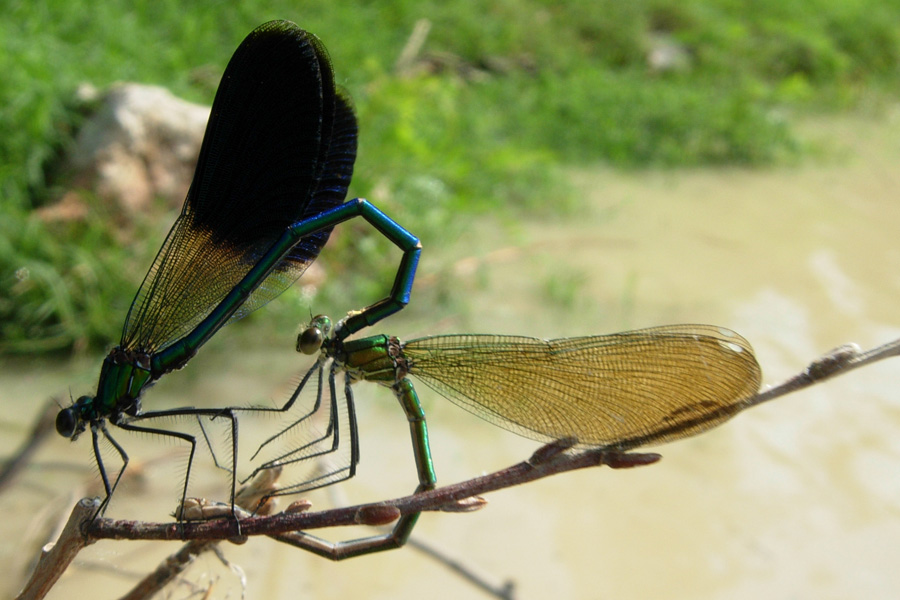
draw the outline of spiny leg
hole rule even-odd
[[[114,423],[119,427],[126,430],[178,438],[189,443],[191,447],[188,460],[180,507],[184,506],[187,496],[191,473],[197,445],[196,436],[186,433],[131,424],[135,421],[158,418],[185,416],[207,416],[211,418],[225,417],[231,421],[232,459],[231,478],[231,512],[240,536],[240,524],[234,506],[234,499],[236,491],[236,474],[238,454],[238,421],[233,411],[229,408],[221,409],[199,409],[190,407],[176,409],[147,412],[131,419],[127,422]]]
[[[129,462],[129,458],[123,447],[111,436],[104,422],[100,420],[99,424],[91,425],[92,444],[98,467],[104,487],[106,497],[99,506],[97,511],[92,518],[92,521],[104,513],[119,482]],[[113,484],[110,485],[107,473],[101,457],[98,440],[98,429],[102,432],[104,436],[113,446],[119,454],[123,463],[119,471]]]
[[[285,413],[291,409],[314,373],[318,373],[318,381],[316,399],[311,409],[277,433],[271,436],[262,443],[250,458],[252,462],[264,448],[285,434],[292,428],[301,424],[314,415],[321,407],[323,380],[323,361],[320,357],[306,373],[286,403],[279,408],[257,407],[252,407],[242,410],[258,412],[280,412]],[[249,476],[252,477],[259,471],[255,471]],[[320,441],[316,439],[313,443]]]
[[[351,445],[351,461],[349,478],[354,476],[357,465],[360,459],[360,451],[357,418],[354,397],[352,391],[350,374],[344,371],[344,392],[348,415],[348,419]],[[334,372],[338,365],[333,364],[332,371]]]
[[[324,433],[298,447],[288,450],[277,456],[267,460],[240,482],[244,483],[264,470],[304,461],[334,453],[338,449],[340,438],[340,426],[338,414],[338,404],[333,381],[329,381],[330,394],[328,424]],[[291,430],[309,420],[321,409],[324,384],[324,366],[326,359],[322,356],[305,375],[298,386],[284,406],[277,408],[243,408],[239,410],[255,412],[263,411],[274,412],[287,412],[295,403],[314,372],[318,374],[315,401],[312,408],[263,442],[250,459],[254,460],[266,446],[288,434]],[[322,479],[332,474],[327,474],[309,481],[289,486],[277,495],[284,495],[309,490],[304,484]],[[330,439],[330,446],[323,449],[316,449],[322,442]],[[326,484],[321,482],[316,488]],[[332,365],[332,377],[334,369]]]
[[[207,448],[213,460],[214,466],[219,469],[227,472],[231,472],[228,466],[221,464],[218,459],[216,450],[214,448],[206,428],[200,415],[196,415],[197,428],[200,430]]]
[[[344,371],[344,401],[346,414],[346,427],[349,433],[351,450],[348,464],[328,471],[318,476],[293,485],[289,485],[263,498],[260,506],[269,498],[277,496],[298,494],[330,485],[352,478],[355,474],[357,465],[359,461],[359,445],[356,412],[349,376]],[[340,432],[342,423],[339,417],[336,377],[341,368],[338,364],[332,363],[329,375],[329,387],[331,411],[331,425],[334,429],[333,444],[330,449],[296,458],[286,462],[278,461],[281,466],[326,455],[337,451],[340,444]]]
[[[333,380],[334,370],[332,365],[329,380],[328,422],[325,432],[297,447],[285,450],[276,456],[268,458],[240,483],[245,482],[265,470],[313,460],[336,452],[339,448],[341,426],[338,408],[338,401]],[[322,404],[322,397],[324,386],[324,358],[317,361],[314,368],[318,373],[315,404],[314,408],[266,440],[251,458],[256,458],[261,450],[272,442],[285,436],[293,429],[316,414]],[[324,486],[333,481],[335,475],[347,470],[347,466],[339,469],[289,485],[263,499],[264,501],[273,496],[294,494]],[[284,407],[277,409],[242,409],[252,411],[263,410],[280,412],[288,410],[295,402],[302,389],[310,378],[312,371],[306,374],[296,390]],[[330,442],[327,447],[320,447],[321,442]]]
[[[337,561],[361,555],[383,551],[400,547],[406,543],[418,519],[420,512],[400,516],[390,533],[340,542],[331,542],[322,538],[301,532],[297,532],[290,538],[280,540],[321,556]],[[427,427],[424,411],[411,381],[405,377],[392,386],[396,396],[408,418],[419,481],[416,493],[435,488],[436,480],[430,450]]]

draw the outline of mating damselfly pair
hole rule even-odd
[[[740,411],[759,387],[760,371],[749,344],[732,330],[706,325],[674,325],[608,335],[546,340],[523,337],[469,334],[432,336],[405,342],[386,334],[351,340],[355,334],[402,309],[409,301],[421,246],[416,237],[364,199],[345,201],[356,155],[357,124],[348,96],[336,87],[330,61],[320,40],[287,21],[271,21],[254,30],[238,48],[226,69],[215,99],[194,178],[181,212],[138,291],[127,316],[120,342],[103,361],[96,394],[82,397],[58,414],[57,431],[73,440],[89,430],[106,496],[99,512],[104,512],[128,463],[128,454],[107,427],[168,437],[191,448],[179,500],[183,504],[189,493],[195,454],[212,448],[205,432],[224,423],[229,431],[230,449],[215,461],[230,472],[230,497],[233,504],[237,484],[262,471],[302,466],[319,457],[331,457],[329,469],[288,482],[275,494],[295,494],[353,477],[360,457],[352,384],[365,379],[391,388],[409,422],[419,490],[433,488],[437,480],[429,446],[425,413],[409,376],[419,378],[442,395],[487,420],[525,436],[544,441],[574,438],[579,445],[627,450],[647,444],[683,438],[715,426]],[[297,340],[297,350],[317,358],[289,399],[275,407],[222,406],[145,410],[142,393],[162,376],[185,365],[222,326],[257,309],[291,286],[317,257],[335,225],[361,216],[403,252],[390,295],[336,322],[322,316],[313,318]],[[241,448],[240,419],[264,413],[286,415],[254,449]],[[360,545],[348,555],[395,546],[407,538],[418,515],[402,517],[390,535]],[[112,477],[102,457],[101,444],[110,443],[123,464]],[[197,423],[200,434],[165,427],[173,418]],[[250,471],[238,474],[238,456],[250,456]],[[325,422],[309,427],[311,419],[325,413]]]

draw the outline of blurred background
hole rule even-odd
[[[319,36],[330,51],[338,82],[353,96],[360,121],[360,147],[350,195],[367,197],[423,240],[423,257],[410,306],[372,331],[408,337],[455,332],[508,333],[549,338],[604,333],[667,323],[713,323],[737,330],[755,346],[766,384],[776,384],[839,343],[875,346],[898,337],[900,142],[900,6],[875,0],[790,2],[672,1],[288,2],[27,2],[7,2],[0,28],[0,401],[0,451],[9,457],[22,442],[46,400],[93,393],[103,354],[118,341],[127,308],[181,204],[157,198],[137,211],[82,183],[69,166],[79,132],[110,85],[124,81],[163,86],[180,98],[208,106],[232,51],[255,26],[274,18],[289,19]],[[900,582],[893,560],[900,551],[900,409],[896,366],[888,361],[750,411],[712,432],[661,448],[663,462],[643,469],[580,471],[489,495],[489,506],[475,514],[425,514],[414,534],[497,581],[512,580],[519,598],[691,598],[892,597]],[[316,264],[322,271],[248,318],[219,332],[187,369],[163,379],[145,398],[145,407],[245,404],[287,397],[301,370],[293,334],[312,312],[340,316],[386,295],[398,254],[361,221],[337,229]],[[412,547],[335,564],[267,539],[223,548],[226,558],[246,574],[248,598],[480,598],[488,595]],[[4,490],[0,572],[4,595],[16,593],[54,525],[81,495],[97,494],[98,480],[89,442],[72,445],[53,436],[12,486]],[[358,478],[311,497],[316,508],[406,495],[416,484],[406,422],[389,391],[358,384],[362,461]],[[524,460],[537,445],[495,428],[422,388],[439,482],[456,482]],[[49,597],[118,597],[177,548],[175,544],[101,542],[84,551]],[[125,436],[136,474],[117,493],[108,516],[164,521],[174,508],[184,455],[157,440]],[[210,554],[167,590],[170,597],[239,597],[241,577]],[[209,473],[207,496],[224,495],[223,481]]]

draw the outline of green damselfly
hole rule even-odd
[[[463,334],[431,336],[402,342],[394,336],[379,335],[348,341],[336,335],[343,323],[333,326],[330,317],[316,316],[298,337],[297,351],[318,357],[285,407],[289,407],[307,386],[314,387],[317,407],[325,394],[331,415],[329,429],[338,430],[343,423],[335,416],[342,403],[347,414],[343,420],[350,437],[349,463],[341,467],[344,478],[354,475],[359,454],[352,384],[369,380],[391,389],[408,419],[419,483],[417,492],[434,488],[436,481],[424,411],[410,376],[415,377],[457,405],[503,428],[539,441],[571,440],[582,447],[603,447],[622,452],[647,445],[685,438],[719,425],[745,408],[760,386],[761,371],[748,341],[729,329],[707,325],[671,325],[605,335],[547,340],[516,336]],[[308,549],[331,558],[342,558],[403,545],[419,515],[403,515],[390,534],[332,545],[311,535]],[[308,447],[290,447],[270,454],[267,464],[275,465],[308,460]],[[262,450],[289,436],[289,432],[302,423],[293,421],[262,444]],[[288,494],[310,489],[312,481],[285,487],[273,495]]]

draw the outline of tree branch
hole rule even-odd
[[[574,440],[564,440],[543,446],[528,460],[490,474],[432,490],[386,501],[314,512],[284,512],[269,516],[252,516],[239,519],[240,533],[237,528],[238,523],[230,519],[173,523],[150,523],[126,520],[96,519],[86,534],[92,539],[168,540],[223,540],[237,536],[280,535],[303,530],[352,525],[383,525],[393,522],[402,515],[425,511],[444,510],[455,511],[471,497],[568,471],[606,464],[613,468],[626,468],[656,462],[660,457],[656,454],[623,453],[606,448],[569,452]]]
[[[780,384],[757,394],[748,400],[746,409],[788,394],[822,382],[835,376],[843,375],[860,367],[894,356],[900,355],[900,339],[898,339],[862,353],[857,344],[846,344],[835,348],[810,363],[803,371]]]
[[[75,506],[58,540],[45,545],[43,549],[31,578],[16,598],[20,600],[36,600],[44,597],[64,572],[81,549],[94,541],[83,535],[83,526],[96,512],[99,507],[99,499],[81,499]]]

